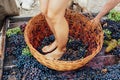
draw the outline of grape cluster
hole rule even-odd
[[[19,56],[22,52],[22,49],[26,47],[26,43],[25,43],[23,34],[13,34],[15,35],[11,35],[10,37],[7,37],[6,42],[6,51],[5,49],[6,56],[13,54],[13,55],[17,57],[18,54]]]
[[[60,60],[70,61],[77,60],[81,58],[84,58],[87,52],[87,45],[84,45],[82,41],[73,39],[72,37],[67,44],[67,50],[65,54],[64,52],[64,54],[61,58]]]
[[[21,58],[19,59],[25,60],[20,63],[22,64],[22,62],[25,62],[24,65],[20,65],[22,66],[20,67],[24,66],[22,67],[24,68],[19,68],[20,74],[18,72],[16,75],[17,80],[23,80],[21,79],[28,80],[70,80],[68,79],[73,80],[96,80],[105,79],[103,80],[114,79],[119,80],[120,72],[119,67],[120,67],[119,65],[113,66],[112,65],[110,69],[108,66],[108,71],[105,75],[103,72],[102,74],[100,70],[95,70],[91,68],[85,67],[75,71],[61,72],[57,72],[59,71],[52,70],[44,66],[37,62],[34,58],[32,60],[32,58],[27,60],[27,58],[25,59],[24,57],[23,59]],[[7,73],[8,75],[3,75],[5,76],[2,78],[5,78],[2,80],[6,80],[4,79],[7,78],[8,77],[5,77],[9,75],[11,73]],[[16,64],[18,63],[20,64],[18,61]],[[25,57],[25,56],[26,55],[22,56]],[[114,77],[115,75],[115,79]]]
[[[104,67],[108,70],[107,71],[106,73],[97,74],[97,76],[95,76],[94,80],[119,80],[120,78],[120,63],[118,64],[117,64],[110,66],[108,66]]]
[[[8,55],[4,57],[6,57],[11,55],[15,55],[16,59],[16,60],[12,62],[17,66],[17,69],[12,69],[8,71],[3,70],[3,75],[2,80],[8,80],[9,76],[11,75],[15,75],[16,80],[119,80],[120,78],[120,63],[113,65],[104,67],[108,70],[107,71],[106,73],[103,73],[101,70],[93,69],[89,67],[84,67],[77,70],[72,71],[68,71],[62,72],[53,70],[46,67],[41,64],[32,56],[25,55],[21,54],[24,47],[25,49],[26,47],[26,45],[24,39],[23,34],[16,34],[9,37],[7,37],[6,42],[6,46],[5,55]],[[87,45],[84,45],[81,41],[73,39],[70,39],[68,42],[67,47],[67,51],[65,55],[60,59],[65,60],[75,60],[85,56],[86,48],[87,50]],[[50,36],[45,38],[42,42],[42,46],[47,45],[54,41],[54,39],[55,39],[53,35]],[[116,52],[119,52],[120,48],[118,47],[113,52],[116,56]],[[41,46],[40,47],[39,45],[38,50],[40,50]]]
[[[3,73],[2,80],[21,80],[22,75],[19,70],[18,68],[13,68],[15,69],[8,70],[4,70]]]
[[[24,32],[26,25],[26,23],[25,23],[21,25],[20,24],[20,28],[22,32]]]
[[[107,20],[103,21],[107,23],[107,26],[103,26],[103,30],[107,29],[112,32],[111,37],[113,39],[118,39],[116,40],[120,39],[120,22],[116,22],[109,20]],[[105,33],[105,40],[107,36],[106,35]]]
[[[12,35],[21,33],[21,31],[20,27],[14,27],[16,28],[8,29],[6,32],[7,37],[10,37]]]
[[[22,78],[23,78],[24,76],[25,80],[63,80],[65,76],[67,78],[65,79],[73,78],[71,76],[67,75],[67,72],[60,72],[53,70],[50,69],[42,65],[38,62],[37,61],[35,58],[31,56],[22,55],[18,57],[18,62],[17,60],[16,64],[18,67],[21,73],[22,75],[23,73]],[[70,73],[68,73],[72,75],[74,74]]]
[[[24,76],[25,80],[64,80],[73,79],[77,80],[86,79],[90,79],[90,80],[94,79],[94,77],[96,76],[96,72],[98,75],[98,71],[100,74],[100,71],[94,70],[91,68],[85,67],[81,69],[74,71],[61,72],[53,70],[50,69],[42,65],[38,62],[37,62],[35,58],[31,56],[21,55],[19,58],[17,63],[16,63],[22,75],[22,79]]]
[[[112,20],[117,22],[120,21],[120,12],[113,9],[113,10],[110,11],[108,15],[108,19]]]
[[[50,36],[44,38],[42,42],[42,46],[48,45],[54,41],[55,39],[54,35],[50,35]]]
[[[85,57],[85,53],[87,52],[87,45],[84,45],[82,41],[74,39],[73,37],[69,37],[69,39],[67,45],[66,44],[67,50],[64,54],[60,59],[60,60],[71,61],[79,59]],[[55,39],[53,35],[48,36],[50,37],[45,37],[43,41],[42,42],[42,46],[38,46],[37,50],[41,53],[43,53],[44,54],[41,49],[46,45],[48,45],[52,43]]]
[[[117,55],[120,59],[120,47],[119,46],[117,47],[113,50],[112,51],[111,53],[114,55]]]
[[[10,73],[10,71],[5,71],[4,69],[3,73],[3,77],[2,75],[3,80],[8,80],[8,77]]]
[[[80,69],[72,71],[61,72],[53,70],[50,69],[44,66],[38,62],[37,61],[34,57],[31,56],[21,55],[17,58],[19,60],[16,63],[16,64],[18,67],[20,74],[19,73],[17,74],[16,75],[17,80],[23,80],[21,79],[26,80],[101,80],[101,79],[105,80],[112,79],[119,80],[120,78],[120,63],[115,65],[104,67],[108,70],[106,71],[108,72],[104,73],[100,70],[95,69],[97,70],[88,67],[84,67]],[[5,74],[10,74],[9,72]],[[4,78],[7,78],[5,76],[4,74]],[[6,79],[2,79],[4,80]]]
[[[104,41],[111,41],[109,40],[114,39],[118,41],[120,38],[120,22],[116,22],[111,20],[103,20],[105,21],[103,22],[108,24],[104,26],[103,24],[103,30],[109,30],[107,31],[111,34],[109,35],[108,36],[105,32],[104,37]],[[118,46],[117,48],[113,49],[110,53],[114,55],[117,55],[119,58],[120,54],[120,47]],[[104,46],[106,46],[105,43]]]

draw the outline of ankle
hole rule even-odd
[[[62,48],[59,48],[57,49],[61,52],[65,52],[66,51],[66,47]]]

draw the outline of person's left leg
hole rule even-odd
[[[59,59],[63,54],[66,50],[66,46],[68,39],[68,33],[69,31],[68,24],[64,16],[65,14],[65,9],[67,8],[69,0],[58,0],[60,1],[56,0],[50,0],[48,5],[48,9],[47,14],[48,20],[50,20],[52,22],[54,30],[55,30],[55,36],[56,34],[55,38],[57,43],[57,49],[51,53],[47,54],[46,57],[50,59]]]

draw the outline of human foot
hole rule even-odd
[[[53,51],[57,48],[57,42],[55,40],[53,43],[49,45],[42,48],[42,51],[45,53],[49,53]]]
[[[52,60],[56,60],[62,57],[63,54],[65,53],[66,49],[65,47],[63,50],[59,50],[58,48],[56,49],[52,52],[48,54],[45,55],[46,58]]]

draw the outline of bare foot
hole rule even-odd
[[[54,50],[57,46],[57,42],[55,40],[53,43],[49,45],[42,48],[42,51],[46,53],[48,53]]]
[[[58,48],[56,49],[54,49],[56,50],[50,53],[45,55],[46,58],[52,60],[56,60],[62,57],[63,54],[65,53],[66,49],[65,47],[61,52]]]

